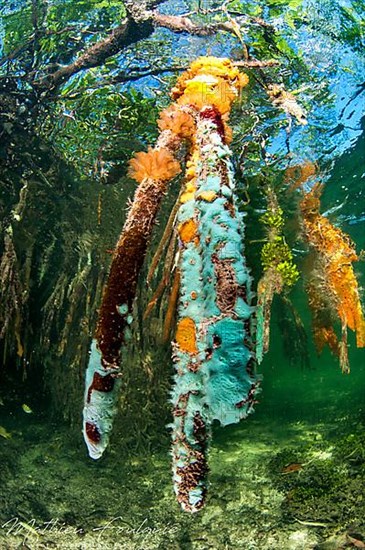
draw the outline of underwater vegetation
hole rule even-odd
[[[330,548],[356,547],[361,548],[365,545],[363,535],[359,534],[363,529],[363,522],[365,515],[365,503],[362,490],[365,473],[365,452],[363,427],[358,425],[351,434],[329,434],[326,440],[315,442],[304,442],[296,449],[283,448],[271,459],[268,466],[269,471],[275,485],[285,496],[282,505],[283,512],[288,519],[314,526],[330,531],[332,525],[336,523],[349,526],[347,539],[333,544]]]
[[[167,247],[164,276],[145,313],[147,317],[173,274],[173,279],[163,337],[168,340],[175,319],[176,328],[172,348],[175,373],[171,399],[173,408],[172,439],[173,480],[177,500],[185,511],[196,512],[203,506],[206,497],[208,465],[207,457],[212,423],[217,419],[223,426],[241,421],[253,410],[260,381],[254,369],[269,349],[270,319],[273,296],[280,293],[288,303],[288,293],[299,278],[299,271],[284,234],[284,213],[274,189],[268,186],[266,190],[266,210],[260,219],[266,236],[261,253],[262,276],[257,286],[257,305],[254,304],[253,280],[245,258],[244,243],[245,217],[239,209],[230,147],[231,133],[227,123],[231,107],[249,81],[247,75],[241,73],[230,60],[204,56],[193,62],[188,70],[180,76],[170,95],[174,102],[161,113],[158,123],[160,131],[155,147],[136,154],[130,162],[129,175],[139,183],[124,226],[114,251],[109,276],[104,289],[86,375],[83,430],[90,457],[100,459],[108,444],[123,374],[123,355],[130,339],[134,305],[139,277],[163,196],[168,192],[168,182],[183,172],[182,188],[147,276],[149,282],[163,251]],[[313,313],[314,338],[319,352],[326,342],[339,357],[342,370],[348,372],[346,327],[356,331],[358,348],[365,345],[364,319],[359,298],[357,283],[351,263],[358,258],[348,238],[319,213],[318,185],[303,196],[300,205],[303,234],[315,256],[311,280],[308,284],[309,303]],[[271,88],[268,92],[271,101],[302,124],[306,124],[304,113],[289,93]],[[293,190],[317,171],[308,163],[296,178],[301,182],[291,185]],[[334,324],[337,317],[341,324],[341,342],[337,339]],[[293,316],[299,330],[300,323],[294,311]]]

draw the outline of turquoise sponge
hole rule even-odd
[[[217,113],[211,118],[202,110],[197,122],[197,148],[199,160],[196,164],[195,182],[196,188],[194,196],[181,205],[178,215],[179,227],[188,222],[196,229],[190,241],[181,239],[179,265],[181,280],[176,341],[173,345],[173,354],[176,371],[171,399],[174,407],[173,438],[172,452],[175,489],[178,499],[184,509],[194,512],[201,507],[205,496],[207,466],[206,451],[213,421],[218,420],[223,426],[240,421],[252,410],[259,380],[254,371],[255,360],[251,338],[251,318],[255,308],[251,304],[253,296],[251,277],[245,261],[243,241],[243,216],[237,209],[232,168],[229,148],[224,144],[216,124]]]

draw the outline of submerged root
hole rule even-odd
[[[4,251],[0,263],[0,339],[12,340],[15,339],[18,357],[23,357],[24,350],[21,338],[23,312],[27,294],[24,291],[20,279],[18,260],[14,245],[12,228],[10,224],[5,232],[4,241]]]
[[[179,295],[180,285],[180,272],[176,267],[175,271],[174,278],[169,298],[167,310],[164,323],[163,332],[163,342],[166,343],[170,341],[172,329],[176,312],[176,309]]]
[[[178,198],[175,203],[168,220],[163,234],[160,242],[151,262],[149,270],[147,276],[147,284],[150,284],[159,262],[161,258],[166,247],[171,242],[176,224],[176,218],[178,210],[180,206],[180,202],[181,192]]]
[[[75,276],[68,287],[66,299],[68,304],[68,308],[63,328],[61,334],[58,349],[58,354],[61,355],[64,353],[69,340],[70,335],[73,331],[76,322],[81,318],[80,328],[83,332],[85,329],[85,321],[88,326],[88,318],[86,314],[87,310],[89,309],[90,295],[88,291],[89,286],[88,282],[90,277],[91,268],[91,264],[87,263],[85,267],[79,272]]]
[[[289,297],[286,295],[282,295],[280,301],[280,314],[278,324],[283,340],[284,351],[292,366],[298,365],[302,368],[310,369],[310,363],[308,347],[308,337],[303,322]]]
[[[159,299],[162,297],[165,290],[169,283],[173,267],[175,256],[175,251],[177,239],[174,229],[174,227],[171,227],[169,238],[169,245],[166,254],[165,263],[163,269],[163,273],[162,278],[157,288],[147,306],[144,314],[143,319],[146,320],[156,305]]]
[[[280,206],[276,195],[273,189],[268,188],[266,192],[267,208],[265,213],[262,217],[262,221],[266,227],[267,237],[266,242],[261,251],[261,262],[263,269],[263,274],[258,284],[256,351],[258,364],[262,361],[263,357],[269,348],[270,326],[271,310],[273,299],[275,294],[279,295],[285,291],[288,291],[297,281],[299,277],[299,272],[293,260],[293,256],[283,234],[284,218],[284,213]]]
[[[275,294],[279,294],[282,292],[283,284],[281,279],[275,271],[276,270],[269,269],[259,281],[257,292],[258,295],[256,317],[257,315],[256,351],[256,355],[258,363],[262,363],[263,357],[269,350],[270,336],[270,324],[272,303]]]
[[[55,323],[59,324],[60,322],[66,295],[68,283],[68,277],[66,273],[61,273],[52,292],[44,305],[42,309],[43,317],[41,341],[42,345],[49,349],[51,342],[51,335],[52,329]]]
[[[360,301],[358,283],[353,269],[352,262],[359,260],[353,244],[348,236],[338,228],[333,226],[330,221],[319,213],[322,185],[316,185],[309,193],[305,194],[300,204],[303,222],[303,233],[313,252],[314,260],[309,304],[312,310],[314,331],[317,346],[320,350],[326,342],[333,351],[338,354],[343,372],[349,372],[347,347],[347,327],[356,332],[357,347],[365,347],[365,320]],[[337,345],[333,319],[337,317],[341,321],[341,341]],[[323,302],[326,306],[327,318],[323,321]]]

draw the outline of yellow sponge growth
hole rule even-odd
[[[239,72],[229,59],[210,57],[201,57],[192,63],[190,69],[181,75],[171,93],[173,99],[177,100],[177,103],[183,105],[191,105],[199,109],[203,108],[206,105],[212,105],[218,109],[221,114],[229,112],[232,103],[238,95],[240,90],[248,84],[248,76]]]

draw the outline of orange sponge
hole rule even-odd
[[[147,153],[145,152],[139,152],[130,160],[129,165],[128,175],[139,183],[148,178],[155,180],[164,181],[172,179],[175,176],[181,171],[180,164],[166,148],[155,149],[149,148]]]
[[[190,353],[197,353],[196,331],[196,327],[193,319],[188,317],[184,317],[178,322],[176,334],[176,342],[179,346],[181,350]]]
[[[190,220],[185,221],[181,224],[180,225],[178,229],[181,240],[186,243],[192,241],[197,235],[197,226],[196,222],[192,219],[188,219]]]
[[[183,138],[190,138],[194,135],[195,129],[195,124],[193,118],[187,113],[178,108],[176,105],[171,105],[168,109],[163,110],[158,121],[158,125],[161,130],[170,130],[180,137]]]

